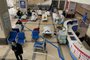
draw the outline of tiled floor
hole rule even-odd
[[[0,59],[4,58],[8,53],[10,49],[8,45],[0,45]]]
[[[23,48],[24,52],[23,55],[23,59],[28,60],[32,60],[33,52],[33,47],[34,43],[33,43],[28,42],[24,44]],[[5,58],[7,60],[11,60],[16,59],[12,50],[10,49],[9,53],[8,54]]]
[[[30,21],[25,24],[23,25],[25,25],[24,32],[26,37],[26,41],[24,45],[23,46],[24,53],[23,54],[23,59],[28,60],[60,60],[58,53],[57,48],[56,48],[49,43],[47,43],[46,48],[48,53],[34,52],[34,48],[33,45],[34,47],[34,42],[30,41],[32,40],[31,34],[32,34],[30,30],[29,29],[33,30],[34,28],[38,27],[38,26],[40,22],[40,35],[42,35],[43,27],[47,25],[50,26],[52,31],[54,32],[54,28],[51,17],[48,17],[48,21],[46,22],[42,22],[42,19],[41,21],[39,20],[35,22],[32,22]],[[9,45],[4,45],[6,46],[0,46],[1,50],[0,48],[0,59],[5,58],[5,60],[16,60],[14,53],[11,49]],[[49,42],[50,41],[51,42],[58,47],[59,47],[57,41],[55,34],[54,36],[53,34],[51,38],[47,38]],[[13,25],[16,23],[14,22],[18,20],[12,20],[11,23],[12,21],[12,25]],[[42,41],[44,39],[40,38],[39,37],[39,41]]]

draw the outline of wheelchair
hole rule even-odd
[[[40,41],[34,43],[34,51],[39,51],[45,53],[47,53],[46,46],[46,41],[38,42]]]

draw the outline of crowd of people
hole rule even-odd
[[[18,60],[23,60],[22,56],[23,52],[23,49],[21,44],[17,43],[15,41],[11,43],[12,50],[13,50],[17,59]],[[37,16],[38,12],[37,14],[35,10],[30,11],[30,7],[29,9],[28,7],[26,15],[28,20],[29,17],[31,17],[31,20],[36,20],[37,18]],[[16,13],[19,19],[16,23],[17,26],[17,24],[21,25],[22,29],[21,29],[23,32],[24,26],[21,20],[21,17],[24,15],[23,12],[22,13],[19,9],[17,12],[18,13]],[[38,38],[36,38],[36,41],[39,37],[40,29],[39,31],[40,28],[39,27],[34,29],[33,28],[32,37],[33,35],[32,39],[35,39],[34,34],[36,34],[35,30],[36,32],[37,30]],[[55,33],[53,34],[58,35],[60,35],[57,33],[61,33],[65,34],[62,29],[61,27],[57,27],[58,29],[59,30]],[[83,21],[86,22],[87,18],[87,14],[86,12],[84,16],[83,14]],[[66,12],[64,10],[62,14],[65,18],[66,15]],[[82,40],[86,37],[83,37],[79,38],[81,41],[84,41]],[[78,32],[76,32],[76,35],[79,36],[81,34]],[[57,17],[59,19],[57,16],[57,15],[54,14],[55,19]],[[58,36],[58,39],[60,39],[60,36],[62,35]],[[40,17],[42,15],[40,11]],[[66,34],[65,36],[65,41],[66,39]],[[65,43],[67,43],[66,40]]]

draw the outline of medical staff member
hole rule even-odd
[[[23,15],[23,11],[22,13],[19,9],[17,12],[18,13],[16,13],[19,18],[20,20]]]
[[[24,26],[22,22],[20,21],[22,20],[19,20],[15,23],[21,25],[22,29],[21,27],[21,32],[24,28]]]
[[[27,11],[27,15],[29,18],[32,14],[30,10],[30,8],[28,8]]]

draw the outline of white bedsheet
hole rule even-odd
[[[45,26],[44,29],[45,30],[41,33],[46,34],[53,34],[53,33],[50,28],[49,26]]]
[[[42,21],[47,21],[48,20],[47,15],[48,14],[43,14],[42,17]]]
[[[37,19],[38,17],[37,13],[33,12],[32,13],[31,20],[33,21]]]
[[[22,19],[26,19],[27,17],[28,16],[24,15],[20,18]]]
[[[53,19],[55,23],[58,23],[59,17],[57,13],[53,13]]]
[[[50,12],[48,11],[47,11],[44,13],[48,16],[50,16]]]
[[[53,13],[53,19],[59,19],[59,17],[57,13]]]
[[[41,10],[37,10],[37,14],[40,15],[42,15],[42,11]]]

